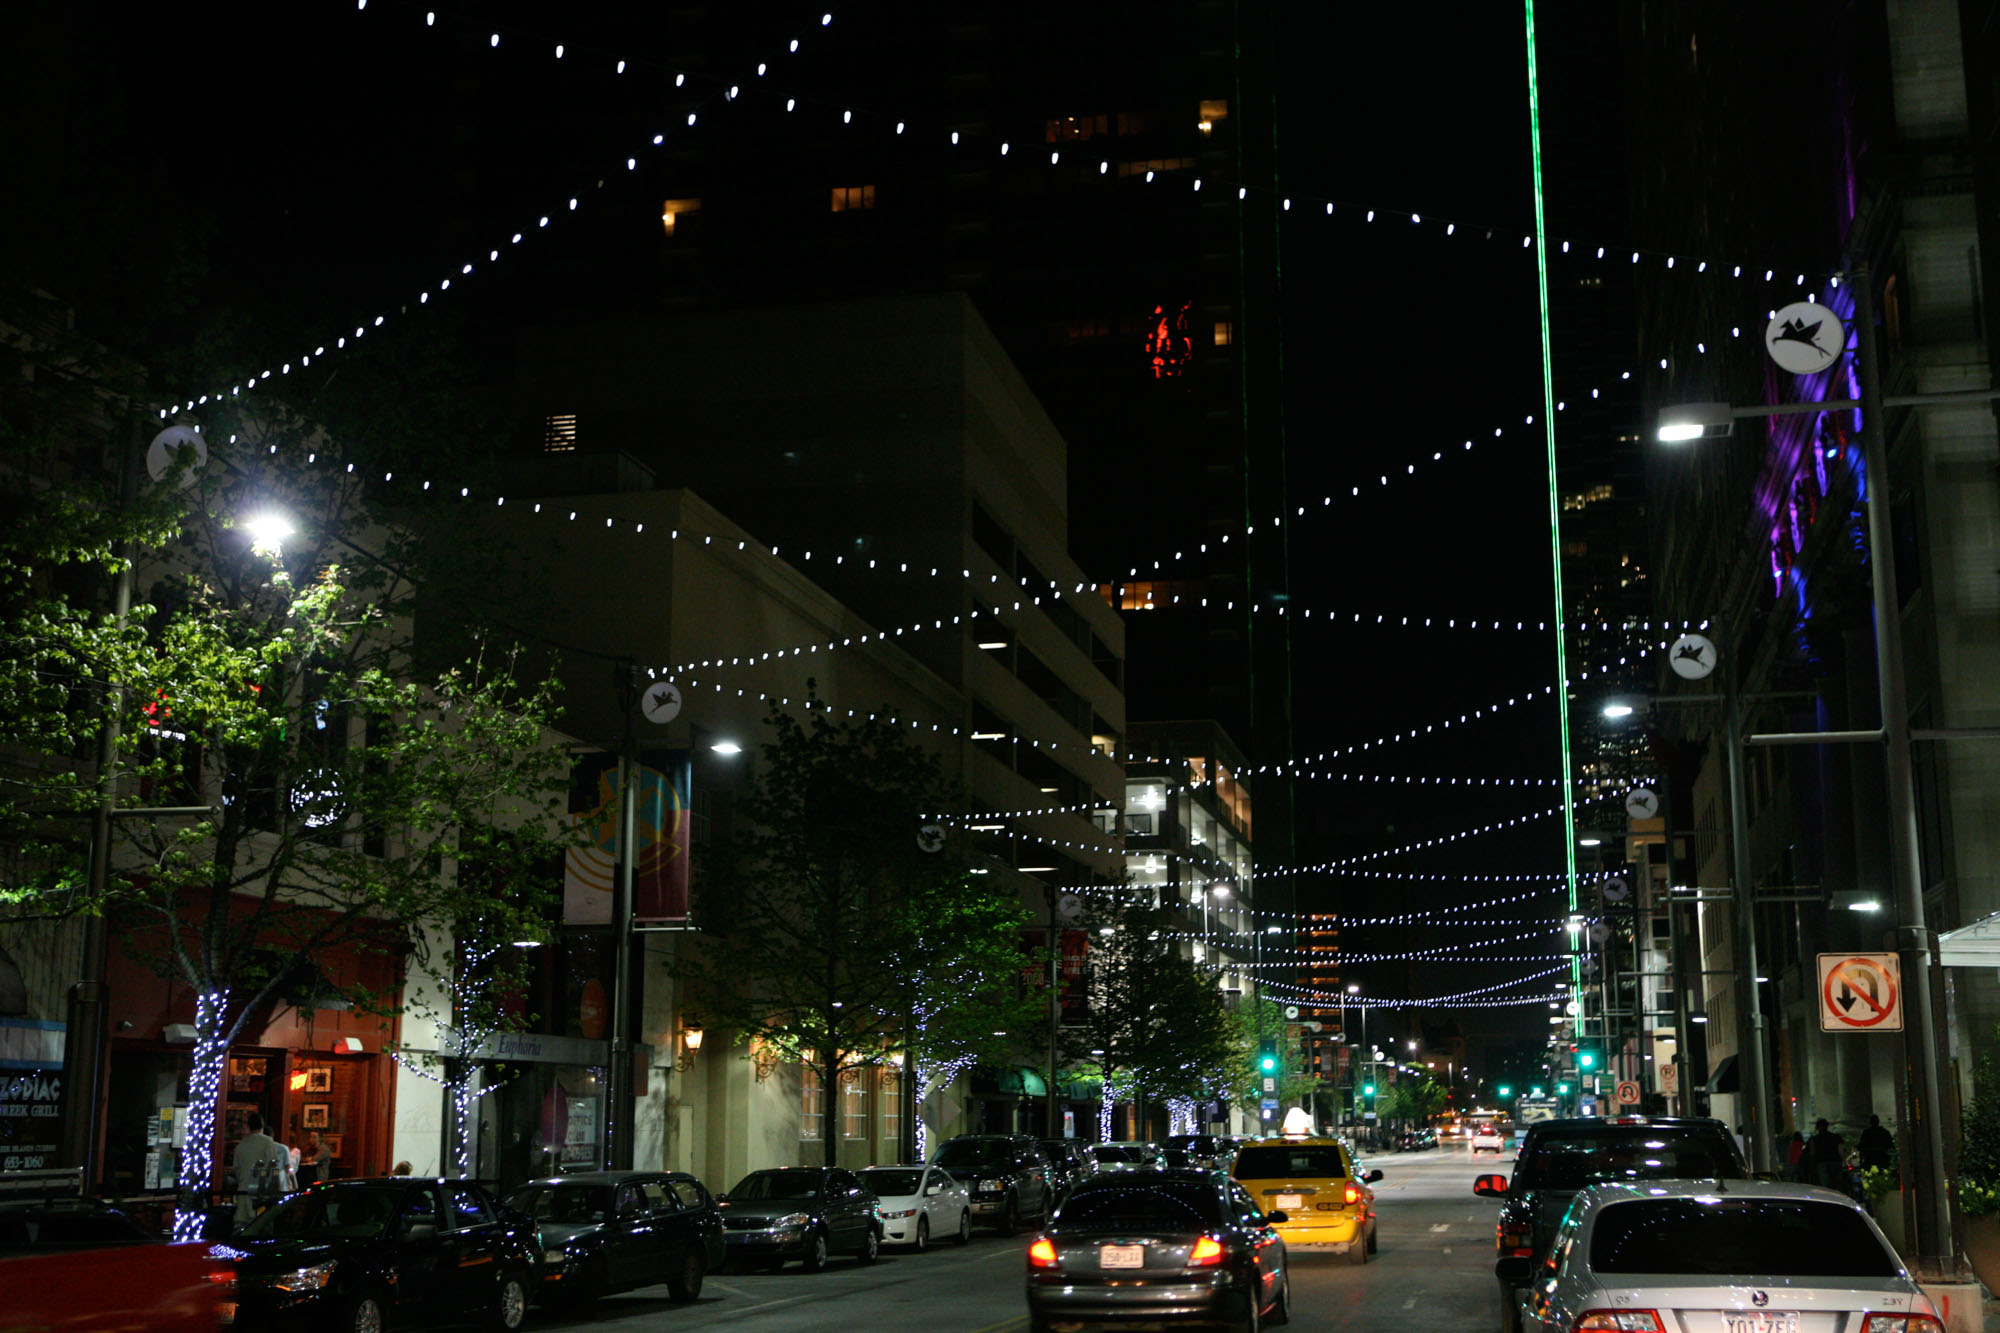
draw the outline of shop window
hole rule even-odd
[[[825,1133],[825,1104],[823,1083],[819,1071],[812,1066],[803,1066],[801,1070],[801,1139],[818,1140],[823,1138]]]
[[[869,185],[831,188],[831,211],[839,212],[873,210],[875,204],[875,186]]]
[[[1229,346],[1234,344],[1234,325],[1232,321],[1218,320],[1214,322],[1213,335],[1213,342],[1215,346]]]
[[[864,1069],[846,1071],[842,1078],[842,1137],[848,1139],[866,1139],[869,1135],[869,1102],[868,1071]]]

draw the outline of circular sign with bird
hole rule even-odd
[[[640,703],[642,713],[648,722],[660,725],[666,724],[678,715],[682,706],[682,694],[678,687],[669,681],[655,681],[648,686],[642,695]]]
[[[1702,679],[1712,673],[1718,662],[1716,645],[1702,634],[1686,633],[1675,640],[1669,650],[1669,663],[1674,672],[1684,679]]]
[[[1841,319],[1830,309],[1812,300],[1790,304],[1776,311],[1769,323],[1765,335],[1766,348],[1773,361],[1783,369],[1794,374],[1813,374],[1823,371],[1833,364],[1845,348],[1847,333]]]
[[[946,833],[941,825],[934,823],[927,823],[920,826],[917,832],[917,844],[920,850],[928,854],[933,854],[942,850],[946,840]]]
[[[1640,787],[1631,790],[1626,794],[1624,804],[1628,817],[1634,820],[1645,820],[1658,817],[1660,810],[1660,801],[1657,793],[1650,788]]]

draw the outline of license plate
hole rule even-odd
[[[1297,1211],[1303,1209],[1304,1196],[1300,1194],[1280,1194],[1275,1197],[1273,1205],[1275,1210]]]
[[[1799,1333],[1799,1312],[1756,1311],[1752,1312],[1722,1312],[1722,1333]]]
[[[1143,1247],[1138,1245],[1107,1245],[1100,1248],[1100,1266],[1105,1269],[1138,1269],[1143,1267]]]

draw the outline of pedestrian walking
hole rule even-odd
[[[1823,1117],[1816,1120],[1814,1134],[1806,1143],[1802,1158],[1806,1183],[1844,1192],[1849,1189],[1844,1162],[1845,1151],[1841,1137],[1833,1132],[1827,1119]]]
[[[1859,1162],[1862,1168],[1878,1167],[1887,1168],[1892,1164],[1895,1148],[1893,1135],[1881,1123],[1878,1115],[1870,1114],[1868,1126],[1861,1132],[1858,1141]]]
[[[1796,1181],[1801,1180],[1801,1165],[1805,1147],[1805,1140],[1801,1131],[1793,1130],[1786,1151],[1786,1170],[1787,1178]]]

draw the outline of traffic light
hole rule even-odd
[[[1498,1096],[1504,1099],[1511,1095],[1511,1087],[1508,1085],[1500,1085],[1497,1090]]]
[[[1258,1070],[1261,1076],[1272,1077],[1279,1072],[1280,1062],[1276,1038],[1262,1038],[1260,1042],[1258,1061]]]
[[[1543,1090],[1540,1086],[1536,1086],[1531,1089],[1531,1096],[1535,1098],[1540,1098],[1544,1095]]]
[[[1577,1051],[1577,1066],[1580,1071],[1586,1073],[1592,1072],[1597,1068],[1598,1057],[1596,1052],[1588,1048],[1582,1048]]]
[[[1557,1090],[1559,1094],[1566,1095],[1570,1092],[1570,1085],[1566,1082],[1558,1085]]]
[[[1376,1094],[1376,1085],[1373,1083],[1367,1083],[1363,1089],[1364,1095],[1373,1098]]]

